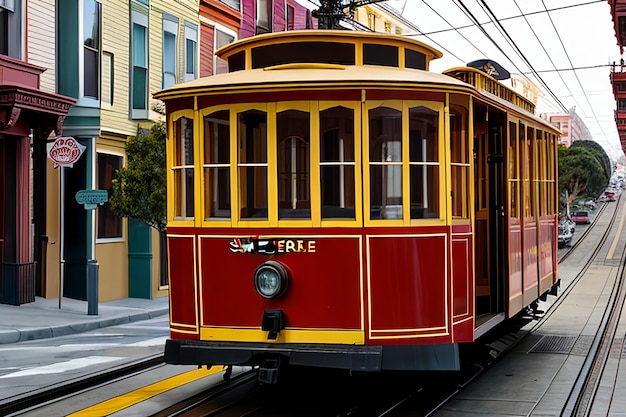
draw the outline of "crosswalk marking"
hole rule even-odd
[[[166,341],[168,338],[168,336],[161,336],[163,337],[159,337],[145,340],[133,343],[127,345],[125,346],[134,347],[146,347],[153,346],[164,345]]]
[[[124,359],[120,357],[90,356],[84,358],[74,359],[67,361],[44,366],[34,367],[26,369],[0,376],[0,379],[12,378],[36,375],[61,373],[70,370],[76,370],[76,369]]]

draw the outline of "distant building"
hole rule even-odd
[[[569,148],[575,141],[585,139],[583,136],[583,126],[581,126],[579,119],[569,114],[557,114],[549,116],[550,123],[564,134],[559,139],[559,145],[564,145]]]
[[[356,22],[365,28],[375,32],[388,33],[398,35],[405,35],[418,33],[418,28],[400,14],[397,10],[383,2],[367,5],[357,8],[354,15]]]

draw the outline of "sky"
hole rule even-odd
[[[616,105],[610,81],[610,64],[620,62],[621,54],[616,38],[608,2],[603,0],[387,0],[387,4],[402,12],[403,16],[419,29],[423,35],[411,36],[441,50],[445,54],[442,58],[431,63],[431,70],[437,72],[478,59],[488,58],[496,61],[512,73],[526,74],[545,94],[537,106],[537,112],[558,113],[574,108],[589,130],[594,140],[603,146],[611,158],[615,159],[622,154],[614,117]],[[478,21],[483,30],[473,23]]]
[[[551,114],[573,109],[586,125],[594,140],[601,144],[613,161],[623,155],[614,118],[616,105],[610,81],[611,64],[620,62],[621,57],[607,0],[386,0],[386,4],[395,8],[419,30],[408,35],[440,50],[445,55],[431,63],[430,70],[437,72],[483,58],[494,60],[510,72],[525,74],[544,93],[537,105],[537,112]]]

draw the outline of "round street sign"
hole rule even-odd
[[[80,144],[72,137],[63,137],[61,136],[56,138],[49,150],[48,153],[49,158],[54,162],[54,168],[61,166],[73,167],[73,165],[80,157],[86,148],[85,146]]]

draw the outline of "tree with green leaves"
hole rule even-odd
[[[559,174],[559,190],[568,190],[569,202],[584,196],[595,196],[599,195],[608,183],[611,174],[607,175],[602,156],[596,150],[591,147],[581,146],[574,146],[567,148],[563,146],[559,146],[558,152]]]
[[[166,224],[166,166],[165,145],[166,131],[164,123],[157,123],[150,129],[149,133],[138,132],[137,136],[129,138],[126,145],[127,166],[118,170],[112,185],[112,194],[109,201],[112,212],[118,216],[139,219],[160,232],[165,232]]]
[[[129,138],[126,144],[127,165],[117,171],[112,182],[112,189],[109,201],[111,211],[118,216],[139,219],[159,232],[160,252],[160,274],[163,282],[167,276],[166,241],[166,132],[165,123],[157,123],[152,126],[149,132],[139,130],[137,136]]]
[[[571,146],[574,148],[579,147],[583,147],[588,149],[593,152],[601,163],[604,169],[604,174],[608,181],[612,175],[613,165],[609,157],[603,147],[598,143],[592,140],[579,140],[573,142]]]

